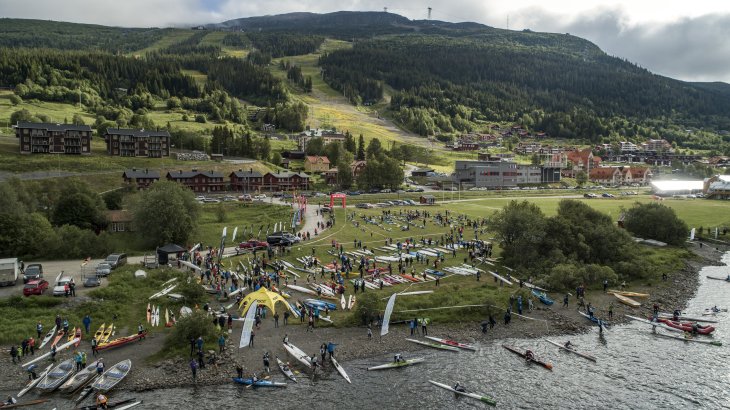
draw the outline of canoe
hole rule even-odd
[[[490,396],[482,395],[476,393],[466,392],[462,392],[454,389],[448,385],[433,381],[429,380],[430,383],[434,385],[459,395],[472,398],[493,406],[496,406],[496,400]]]
[[[433,290],[425,290],[423,291],[419,291],[401,292],[397,294],[400,296],[419,295],[435,293],[434,292]]]
[[[75,372],[75,362],[73,357],[62,362],[53,368],[36,386],[37,389],[44,390],[49,392],[54,390],[57,388]]]
[[[297,347],[289,343],[283,343],[284,347],[287,351],[290,354],[302,364],[306,367],[310,369],[312,368],[312,364],[310,358],[311,357]]]
[[[351,383],[351,381],[349,377],[344,369],[337,361],[334,356],[331,356],[330,359],[331,362],[340,375],[349,383]]]
[[[17,394],[17,398],[19,398],[32,389],[50,372],[54,365],[50,364],[45,370],[37,375],[38,377],[28,382],[24,388]]]
[[[472,350],[474,351],[477,349],[472,345],[462,343],[449,339],[444,339],[432,336],[426,336],[424,337],[445,345],[456,347],[462,349]]]
[[[608,331],[608,325],[605,321],[594,316],[592,317],[586,313],[579,310],[578,313],[591,321],[604,330]]]
[[[24,407],[38,405],[36,404],[41,404],[49,401],[49,399],[35,399],[37,400],[26,401],[28,402],[17,403],[9,405],[4,405],[0,404],[0,408],[5,409],[11,409]]]
[[[127,359],[116,364],[102,374],[99,378],[95,380],[92,386],[94,389],[104,392],[108,391],[114,387],[126,377],[130,371],[132,363],[130,359]]]
[[[119,347],[133,342],[139,340],[143,338],[147,335],[147,331],[144,331],[140,334],[136,334],[111,340],[111,341],[99,344],[96,349],[100,351],[103,350],[107,350],[113,348]]]
[[[686,342],[692,342],[708,344],[718,346],[722,346],[722,342],[713,340],[704,340],[693,338],[685,338],[685,337],[666,334],[660,333],[652,333],[657,336],[674,339]]]
[[[104,331],[102,335],[98,340],[99,345],[100,344],[105,343],[108,341],[112,334],[114,330],[114,326],[115,325],[111,324],[109,326],[105,327]]]
[[[104,333],[105,328],[105,324],[102,324],[99,328],[95,333],[93,338],[97,340],[97,343],[103,335]]]
[[[409,359],[402,362],[392,362],[388,363],[367,368],[368,371],[381,370],[389,369],[398,368],[409,366],[415,364],[424,362],[425,358],[416,358],[412,359]]]
[[[291,380],[296,383],[297,382],[296,378],[293,373],[289,366],[282,361],[277,357],[276,358],[277,364],[284,375]]]
[[[717,277],[709,276],[710,275],[706,276],[708,279],[711,279],[723,281],[730,282],[730,276],[726,277]]]
[[[649,294],[645,293],[632,292],[628,291],[612,290],[608,290],[607,293],[612,294],[620,295],[630,297],[640,297],[645,298],[650,296]]]
[[[458,352],[459,350],[460,349],[450,346],[444,345],[439,343],[435,343],[431,342],[418,340],[414,339],[406,338],[406,340],[415,343],[425,346],[437,349]]]
[[[346,300],[344,294],[342,294],[341,297],[341,307],[344,311],[346,308]]]
[[[65,333],[63,329],[59,329],[57,333],[50,346],[51,348],[57,345],[62,339],[65,334]]]
[[[173,284],[154,294],[149,297],[149,300],[155,299],[165,295],[169,293],[177,287],[177,284]]]
[[[529,289],[533,289],[544,292],[547,292],[548,290],[537,286],[531,283],[524,281],[522,281],[522,285],[527,288]],[[506,276],[511,280],[517,284],[519,284],[520,283],[520,279],[509,274]]]
[[[636,308],[641,306],[641,303],[638,302],[628,297],[618,294],[613,293],[615,294],[613,295],[622,303],[631,307],[632,307]]]
[[[583,353],[577,351],[572,348],[569,348],[564,345],[548,339],[544,339],[548,342],[562,349],[580,356],[592,361],[596,362],[597,360],[595,357],[587,354]]]
[[[511,346],[503,344],[502,346],[506,349],[526,359],[526,352],[518,348]],[[536,363],[549,370],[552,370],[552,364],[548,362],[543,361],[535,356],[534,358],[529,361]]]
[[[96,375],[96,367],[99,360],[96,360],[75,374],[59,387],[59,390],[66,393],[71,393],[77,390],[92,380],[91,379]]]
[[[107,407],[110,409],[120,409],[129,408],[128,405],[136,401],[135,397],[130,399],[126,399],[121,401],[113,402],[109,402]],[[97,405],[89,405],[91,406],[86,406],[78,408],[78,410],[97,410]]]
[[[235,383],[242,384],[247,386],[252,385],[255,387],[286,387],[286,383],[276,382],[268,380],[257,380],[255,383],[252,378],[240,378],[236,377],[232,379]]]
[[[682,330],[675,328],[669,326],[663,323],[659,322],[654,322],[646,319],[633,316],[629,315],[625,315],[627,318],[646,324],[656,327],[662,328],[666,330],[677,332],[683,332]]]
[[[693,332],[693,324],[689,322],[677,322],[668,319],[658,318],[658,321],[665,324],[670,327],[684,331],[689,332]],[[697,334],[709,335],[716,329],[710,325],[705,326],[701,325],[698,325]]]
[[[537,297],[542,303],[549,306],[554,304],[554,300],[548,297],[546,293],[544,292],[539,291],[535,289],[532,289],[531,291],[533,295]]]
[[[305,299],[305,303],[309,303],[316,306],[321,306],[323,309],[325,305],[329,310],[336,310],[338,306],[334,303],[327,302],[322,300],[314,299]]]
[[[38,350],[42,349],[53,337],[58,327],[54,325],[54,326],[45,336],[42,342],[38,348]]]

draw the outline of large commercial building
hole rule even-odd
[[[90,148],[90,143],[92,136],[92,131],[91,127],[84,125],[20,122],[14,127],[16,136],[20,141],[20,154],[46,153],[55,154],[76,154],[87,155],[91,153]]]
[[[157,131],[109,128],[106,132],[105,137],[107,148],[107,154],[114,156],[160,158],[169,156],[170,140],[170,134],[166,131]]]
[[[475,187],[498,188],[505,188],[553,182],[560,182],[560,167],[528,165],[513,162],[493,160],[495,161],[455,161],[454,183],[458,183],[464,188]]]

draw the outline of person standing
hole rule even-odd
[[[269,353],[268,351],[264,353],[263,360],[264,367],[266,372],[269,373],[270,373],[270,362]]]
[[[196,344],[198,352],[202,352],[203,350],[204,341],[201,334],[196,341]],[[202,366],[201,367],[202,369]]]
[[[196,344],[196,340],[195,338],[191,338],[190,341],[190,357],[192,358],[193,356]]]
[[[197,362],[194,360],[196,359],[192,359],[189,364],[191,370],[193,382],[196,383],[197,381],[197,367],[198,369]]]
[[[320,347],[320,354],[322,359],[322,363],[324,364],[326,357],[326,350],[327,346],[324,342]]]
[[[39,321],[36,326],[37,335],[38,339],[41,339],[43,330],[43,326],[41,322]]]
[[[35,339],[31,336],[28,341],[28,344],[31,356],[32,355],[34,355],[35,341]]]
[[[90,329],[91,319],[89,315],[85,315],[82,321],[85,328],[85,331],[87,334],[90,333]]]
[[[368,341],[369,340],[373,339],[372,338],[372,330],[370,325],[368,325],[367,330]]]
[[[336,345],[332,342],[328,342],[327,347],[327,351],[329,355],[330,360],[332,359]]]
[[[221,335],[218,340],[219,348],[219,353],[221,353],[224,351],[225,347],[225,343],[226,341],[224,335]]]
[[[427,318],[422,318],[421,321],[422,332],[423,336],[427,336]]]
[[[12,345],[10,350],[10,354],[12,359],[13,364],[16,364],[16,359],[19,364],[20,360],[18,357],[18,350],[16,346],[14,345]]]
[[[276,313],[275,313],[273,317],[274,319],[275,328],[278,328],[279,326],[279,316],[278,312]]]
[[[204,352],[201,350],[197,352],[198,364],[198,368],[202,370],[205,366],[204,359]]]
[[[288,319],[290,315],[289,311],[287,309],[284,313],[283,318],[283,323],[285,327],[288,323]]]
[[[97,375],[100,375],[104,373],[104,364],[103,359],[99,359],[97,362],[96,369]]]
[[[92,354],[95,358],[98,354],[97,345],[97,340],[96,338],[92,338],[91,341]]]
[[[231,314],[229,313],[227,318],[227,322],[228,330],[231,331],[232,329],[233,319]]]
[[[569,297],[568,293],[567,295],[566,293],[563,299],[563,307],[568,307]]]
[[[253,329],[252,328],[249,343],[249,347],[253,347],[254,345],[254,341],[255,333]]]
[[[607,293],[608,281],[607,279],[604,279],[603,284],[603,289],[604,293]]]
[[[608,311],[609,316],[609,320],[612,320],[613,316],[613,310],[614,306],[613,303],[610,303]]]

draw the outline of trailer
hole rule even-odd
[[[0,259],[0,286],[12,286],[16,285],[17,281],[20,271],[19,262],[17,258],[7,258],[5,259]]]

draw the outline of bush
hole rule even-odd
[[[165,339],[165,350],[173,350],[183,348],[189,345],[191,339],[196,339],[202,335],[205,342],[203,349],[207,350],[214,346],[217,346],[217,332],[215,326],[213,325],[211,317],[202,311],[195,311],[187,316],[178,318],[176,323],[170,336]]]
[[[9,99],[12,105],[18,105],[22,103],[23,102],[22,98],[15,94],[12,94]]]
[[[195,116],[195,122],[202,123],[206,123],[207,121],[205,115],[199,114]]]
[[[379,297],[373,292],[367,293],[361,294],[357,297],[356,309],[351,316],[351,321],[365,326],[369,322],[371,318],[378,314],[379,306]]]
[[[658,240],[676,246],[683,246],[689,233],[689,229],[686,223],[677,217],[673,209],[658,203],[650,203],[646,204],[636,203],[625,213],[624,225],[627,230],[636,236]]]
[[[181,281],[176,288],[176,292],[183,296],[186,303],[191,304],[200,304],[204,303],[207,299],[207,294],[203,288],[193,279],[189,283],[185,280]]]

